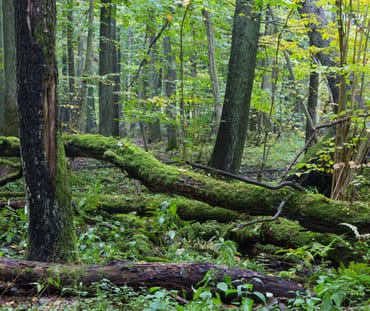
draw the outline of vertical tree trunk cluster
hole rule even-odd
[[[28,259],[43,261],[62,261],[72,259],[75,255],[75,233],[73,227],[71,199],[71,191],[66,170],[66,162],[62,140],[58,138],[57,109],[57,74],[55,54],[55,41],[56,7],[55,0],[32,0],[28,1],[18,0],[14,1],[15,9],[16,41],[17,61],[18,103],[20,123],[21,154],[27,194],[29,223],[28,242]]]

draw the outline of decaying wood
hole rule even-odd
[[[309,231],[302,227],[295,221],[291,221],[287,219],[281,218],[273,222],[269,222],[248,224],[251,218],[255,221],[264,219],[265,217],[258,218],[223,208],[217,207],[213,207],[205,203],[179,197],[171,197],[167,195],[150,195],[141,193],[133,196],[103,195],[99,195],[99,201],[94,203],[98,212],[101,211],[111,214],[118,214],[135,213],[138,217],[145,216],[150,216],[165,203],[169,205],[176,205],[178,215],[182,220],[197,221],[187,225],[191,233],[190,240],[194,237],[202,237],[207,240],[213,237],[215,231],[223,233],[224,238],[237,242],[241,250],[253,248],[255,243],[270,244],[286,248],[297,248],[306,246],[312,243],[320,243],[323,245],[331,245],[329,252],[325,255],[334,263],[339,264],[339,260],[342,262],[349,262],[357,259],[356,255],[339,237],[329,233],[321,233]],[[0,209],[9,206],[14,209],[20,208],[24,208],[26,200],[12,200],[0,202]],[[96,223],[101,222],[89,217],[89,212],[91,208],[88,206],[80,206],[85,210],[81,214],[85,221],[89,223]],[[205,221],[215,220],[209,226],[204,224]],[[75,197],[76,207],[81,198]],[[95,206],[92,212],[96,213]],[[80,213],[79,209],[75,212]]]
[[[234,211],[240,214],[244,213],[250,215],[274,215],[280,203],[289,195],[290,199],[284,207],[281,216],[293,220],[297,220],[304,227],[312,231],[323,232],[341,233],[348,232],[348,228],[340,225],[342,223],[348,223],[356,226],[361,233],[369,232],[370,224],[370,208],[368,202],[353,204],[348,202],[331,200],[321,195],[309,193],[305,193],[291,189],[270,190],[254,185],[238,182],[221,180],[193,172],[188,167],[175,167],[163,164],[148,153],[128,141],[96,135],[71,135],[65,137],[65,146],[67,155],[71,157],[89,157],[110,162],[125,171],[132,178],[139,180],[153,192],[172,193]],[[16,142],[14,138],[1,137],[0,142],[0,155],[15,154]]]
[[[0,288],[4,291],[16,288],[33,290],[36,282],[46,286],[49,292],[60,292],[62,288],[71,287],[77,284],[84,286],[89,286],[104,279],[108,280],[118,286],[126,285],[134,288],[159,286],[170,290],[174,289],[191,293],[192,287],[197,287],[207,272],[211,272],[214,283],[224,281],[225,276],[230,276],[235,286],[239,284],[253,284],[253,290],[264,293],[269,292],[273,293],[275,297],[293,297],[296,291],[302,291],[302,286],[297,283],[279,278],[265,275],[250,270],[239,268],[229,268],[223,265],[215,265],[207,263],[162,263],[158,262],[146,263],[136,263],[121,261],[116,261],[103,265],[78,265],[52,264],[21,260],[0,258]]]

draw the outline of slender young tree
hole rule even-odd
[[[29,227],[28,232],[28,259],[40,261],[64,261],[75,258],[75,234],[72,216],[71,193],[66,168],[66,160],[62,140],[58,135],[57,112],[57,71],[55,55],[55,41],[56,5],[55,0],[15,0],[16,51],[18,91],[18,103],[20,123],[20,130],[21,152],[28,204]]]
[[[216,63],[215,43],[214,32],[211,18],[207,9],[203,7],[202,14],[204,18],[204,21],[206,28],[208,47],[208,67],[209,73],[212,83],[212,91],[215,107],[215,122],[216,124],[215,129],[215,133],[217,133],[219,124],[221,118],[222,106],[220,98],[220,94]]]
[[[3,135],[18,136],[19,131],[17,105],[17,92],[16,69],[15,42],[14,13],[13,0],[2,0],[3,22],[3,30],[4,52],[4,65],[5,83],[4,116],[3,128],[1,130]]]
[[[233,25],[232,42],[227,81],[223,109],[219,128],[214,149],[210,161],[210,165],[216,168],[234,173],[238,172],[240,167],[247,131],[251,97],[252,92],[258,44],[260,24],[260,15],[258,9],[251,0],[236,0],[235,11]]]
[[[94,92],[92,88],[88,86],[89,77],[92,73],[92,66],[94,49],[93,46],[93,35],[94,27],[93,29],[94,19],[94,0],[89,0],[88,28],[86,48],[85,62],[83,72],[83,77],[80,89],[80,98],[79,121],[79,127],[80,131],[85,132],[91,132],[95,126],[94,127],[95,119],[95,112],[94,105],[91,105],[91,97],[89,96],[89,92]]]
[[[174,101],[173,96],[175,94],[176,84],[176,73],[174,61],[174,56],[172,51],[172,47],[171,40],[169,36],[165,36],[163,40],[163,52],[165,60],[164,61],[163,73],[164,83],[164,95],[168,98],[169,102],[166,111],[169,117],[170,121],[166,126],[167,130],[167,150],[173,150],[178,148],[177,131],[175,123],[176,115],[176,104],[172,101]]]

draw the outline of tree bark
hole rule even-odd
[[[1,131],[2,135],[19,136],[19,129],[17,105],[17,91],[16,68],[15,32],[14,23],[14,11],[13,0],[2,0],[3,22],[3,29],[4,51],[4,77],[5,83],[4,114],[4,122]]]
[[[109,136],[113,134],[113,120],[114,116],[113,112],[112,95],[112,82],[110,79],[112,64],[111,66],[112,58],[112,45],[111,41],[112,37],[112,10],[113,8],[111,0],[102,0],[100,19],[99,64],[99,73],[100,77],[99,88],[99,133],[106,136]]]
[[[240,167],[247,132],[250,106],[256,61],[260,23],[260,15],[257,9],[253,8],[254,2],[250,0],[237,0],[236,2],[232,38],[232,42],[227,82],[221,120],[214,149],[210,161],[210,166],[226,171],[237,173]]]
[[[4,83],[4,68],[0,68],[0,133],[2,136],[2,130],[4,122],[4,101],[5,97],[4,90],[5,92]],[[3,21],[2,4],[2,0],[0,0],[0,51],[3,51],[4,46],[3,37]],[[4,65],[4,57],[3,53],[0,53],[0,63]]]
[[[216,63],[215,46],[215,40],[212,22],[207,9],[203,7],[202,14],[204,18],[204,22],[206,27],[207,38],[208,48],[208,68],[210,77],[212,84],[212,91],[215,107],[215,124],[216,124],[214,132],[217,134],[222,111],[222,106],[220,98],[219,82],[218,79]]]
[[[119,140],[96,135],[66,135],[65,140],[66,155],[73,157],[90,157],[110,162],[125,171],[132,178],[138,179],[151,190],[155,192],[178,194],[191,199],[206,202],[211,205],[254,216],[259,215],[274,215],[281,201],[288,199],[280,216],[293,220],[297,220],[302,226],[312,231],[340,233],[349,232],[339,223],[349,223],[357,226],[360,232],[368,232],[370,227],[370,207],[368,201],[361,204],[353,204],[343,201],[334,201],[318,194],[307,193],[288,188],[284,188],[277,190],[272,190],[255,185],[232,181],[228,182],[193,172],[187,168],[169,166],[162,163],[135,145],[125,140]],[[0,155],[19,155],[19,146],[16,139],[0,137]]]
[[[167,150],[169,151],[174,150],[178,148],[177,131],[176,125],[174,124],[176,120],[176,103],[174,97],[176,86],[176,71],[174,68],[174,56],[172,50],[172,45],[170,36],[165,36],[163,40],[164,66],[163,65],[164,87],[164,94],[168,99],[168,104],[166,108],[166,112],[169,118],[169,122],[166,126],[167,132]]]
[[[294,282],[240,268],[229,268],[223,265],[215,265],[207,263],[161,263],[157,262],[147,263],[135,263],[123,261],[116,261],[103,265],[85,266],[52,264],[30,261],[8,259],[0,258],[0,282],[10,282],[11,286],[6,283],[7,288],[14,287],[30,289],[33,283],[47,284],[49,292],[55,291],[60,292],[63,287],[69,287],[82,283],[82,286],[89,286],[96,282],[106,279],[118,286],[126,285],[135,288],[159,286],[171,290],[175,289],[189,293],[201,282],[207,272],[211,271],[215,283],[224,281],[224,276],[228,276],[232,279],[234,287],[240,284],[253,284],[253,290],[260,292],[271,292],[276,297],[294,297],[296,291],[302,291],[302,286]],[[57,282],[60,288],[54,287]],[[59,280],[51,283],[50,280]]]
[[[297,223],[280,217],[274,221],[262,221],[269,216],[261,216],[258,223],[244,224],[257,220],[254,217],[223,208],[211,206],[199,201],[165,195],[155,195],[139,194],[134,196],[99,195],[99,200],[96,204],[96,210],[112,214],[123,214],[134,213],[138,217],[150,216],[166,202],[177,207],[176,211],[181,220],[192,222],[188,225],[189,239],[201,238],[207,241],[213,237],[215,231],[224,233],[224,238],[237,242],[240,250],[245,250],[248,254],[256,243],[265,244],[271,244],[286,248],[298,248],[317,243],[324,245],[332,245],[326,257],[336,264],[358,260],[359,256],[352,251],[341,238],[333,234],[308,231]],[[24,208],[27,202],[16,198],[12,200],[0,201],[0,209],[9,206],[14,209]],[[89,216],[90,206],[80,206],[83,211],[76,210],[88,224],[100,222]],[[76,206],[81,199],[80,197],[75,197]]]
[[[88,26],[85,61],[82,80],[80,89],[80,96],[79,119],[79,128],[81,132],[91,132],[91,126],[87,127],[88,123],[90,126],[90,122],[95,122],[95,118],[92,118],[93,114],[89,111],[88,102],[88,90],[92,89],[88,85],[89,78],[92,73],[92,64],[94,52],[93,42],[94,22],[94,0],[89,0]]]
[[[72,216],[71,193],[66,172],[66,159],[61,138],[57,133],[57,74],[55,54],[55,30],[56,8],[55,0],[32,0],[28,1],[15,1],[15,12],[17,63],[18,103],[20,122],[20,137],[23,169],[25,178],[29,213],[28,250],[27,259],[43,261],[61,261],[73,258],[75,254],[75,235]]]

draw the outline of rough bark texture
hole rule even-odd
[[[14,11],[13,0],[2,0],[3,20],[3,29],[4,51],[4,71],[5,77],[4,81],[5,83],[4,114],[4,122],[1,131],[2,134],[8,136],[18,136],[19,134],[18,114],[17,107],[17,92],[16,69],[15,37],[14,18]]]
[[[239,171],[247,132],[251,97],[252,92],[260,26],[260,17],[258,11],[253,7],[254,3],[250,0],[237,0],[235,10],[231,50],[227,82],[221,121],[210,163],[213,167],[234,173]]]
[[[370,224],[370,207],[368,202],[353,203],[331,200],[322,195],[307,193],[288,188],[283,188],[279,190],[272,190],[261,187],[240,182],[219,180],[214,178],[193,172],[187,168],[165,165],[135,145],[125,140],[119,140],[96,135],[71,135],[65,137],[65,148],[68,156],[89,157],[109,161],[127,172],[130,177],[139,180],[151,190],[155,192],[178,194],[185,197],[205,202],[213,206],[223,207],[230,210],[251,215],[274,215],[280,203],[289,197],[280,216],[296,220],[304,227],[312,231],[340,233],[349,232],[340,223],[349,223],[357,226],[361,233],[369,232]],[[0,155],[6,154],[16,156],[17,152],[17,139],[0,137]]]
[[[230,276],[234,285],[251,283],[249,284],[253,284],[253,290],[260,292],[270,292],[274,294],[274,297],[294,297],[296,291],[302,291],[302,286],[294,282],[281,279],[276,277],[268,276],[250,270],[239,268],[231,268],[221,265],[216,265],[204,263],[136,263],[116,261],[103,265],[81,266],[72,265],[50,264],[28,261],[5,259],[0,259],[0,282],[11,282],[13,287],[25,288],[29,289],[32,283],[48,284],[48,291],[60,291],[62,287],[74,286],[76,284],[82,284],[84,286],[88,286],[103,279],[106,279],[119,286],[127,285],[135,288],[146,287],[161,286],[162,288],[182,290],[187,292],[191,292],[192,287],[196,287],[208,271],[212,271],[215,283],[224,281],[224,276]],[[58,283],[61,288],[56,288],[53,284]],[[50,282],[50,280],[58,280],[58,282]],[[10,284],[5,284],[8,288]]]
[[[20,134],[23,168],[25,178],[29,212],[28,259],[43,261],[55,261],[66,260],[73,257],[74,245],[74,234],[71,203],[71,192],[66,174],[66,162],[62,140],[57,138],[57,105],[56,90],[57,76],[55,56],[55,0],[36,0],[32,1],[15,1],[15,8],[17,60],[18,102],[20,121]]]

